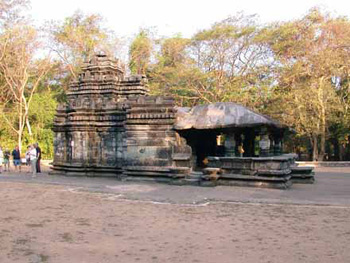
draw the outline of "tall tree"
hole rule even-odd
[[[146,75],[147,71],[149,65],[153,47],[152,42],[150,38],[150,32],[144,29],[142,29],[135,38],[131,44],[129,52],[129,67],[132,73]]]
[[[27,127],[30,135],[31,133],[31,126],[28,118],[32,100],[41,80],[49,70],[51,66],[49,59],[37,59],[36,56],[40,46],[40,42],[37,35],[37,31],[32,27],[27,25],[21,24],[15,24],[10,27],[5,28],[0,37],[0,71],[2,96],[1,110],[2,116],[12,130],[16,133],[18,140],[18,144],[21,148],[22,143],[22,139],[25,127]],[[10,119],[12,115],[16,120]],[[10,114],[14,112],[16,114]]]
[[[201,75],[200,71],[193,66],[194,64],[191,58],[189,57],[188,48],[191,42],[190,39],[183,38],[180,36],[175,36],[170,38],[166,38],[158,41],[160,45],[156,63],[152,64],[149,71],[150,83],[150,89],[153,94],[165,94],[174,96],[180,105],[191,105],[200,98],[193,94],[193,88],[197,85]]]
[[[202,30],[197,33],[190,39],[186,39],[179,37],[175,37],[163,40],[158,57],[158,61],[156,66],[152,66],[153,70],[151,74],[157,73],[155,77],[151,80],[151,85],[155,85],[156,82],[160,86],[167,87],[165,92],[169,92],[176,97],[183,103],[190,105],[204,102],[209,103],[219,101],[236,101],[252,107],[250,97],[256,91],[261,95],[261,91],[256,83],[261,81],[260,68],[265,65],[264,60],[266,52],[264,45],[255,40],[260,28],[256,24],[254,16],[245,16],[239,13],[237,16],[229,18],[215,24],[208,29]],[[260,101],[256,99],[256,104]],[[258,104],[253,106],[258,108]]]
[[[273,52],[275,64],[274,73],[278,84],[275,90],[278,94],[276,104],[282,106],[286,114],[280,115],[281,119],[296,128],[299,133],[309,137],[313,150],[313,160],[323,160],[325,152],[325,144],[327,137],[328,127],[336,115],[343,111],[341,100],[337,93],[338,85],[336,81],[341,76],[347,75],[349,71],[349,53],[341,46],[343,34],[349,35],[350,23],[342,18],[334,19],[328,15],[320,13],[318,9],[313,9],[306,16],[299,20],[273,25],[264,32],[268,44]],[[281,111],[276,106],[274,110]]]
[[[50,47],[59,57],[64,64],[63,75],[71,76],[76,79],[79,68],[83,62],[91,58],[94,53],[99,52],[103,52],[109,55],[115,56],[117,51],[121,49],[121,43],[113,31],[104,27],[104,21],[103,17],[97,14],[86,15],[80,11],[76,11],[72,16],[65,18],[63,22],[57,21],[51,21],[47,26],[50,39]]]

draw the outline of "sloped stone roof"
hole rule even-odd
[[[175,125],[175,129],[179,130],[194,129],[212,129],[236,127],[239,128],[259,126],[270,126],[276,128],[287,128],[286,126],[264,115],[255,112],[241,105],[230,102],[218,102],[218,103],[203,105],[199,105],[192,108],[177,108],[177,116]]]

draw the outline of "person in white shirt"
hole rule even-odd
[[[31,147],[29,153],[31,165],[32,177],[36,177],[37,169],[36,170],[37,155],[37,151],[35,147],[33,146],[35,145],[31,145]]]

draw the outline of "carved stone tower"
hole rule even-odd
[[[54,143],[55,151],[53,167],[54,173],[76,175],[129,177],[142,176],[153,176],[160,178],[172,177],[172,171],[180,171],[177,153],[181,153],[185,150],[176,141],[176,133],[173,128],[175,117],[174,101],[172,98],[148,96],[147,79],[140,75],[125,77],[123,65],[117,60],[113,60],[104,55],[96,55],[83,66],[77,80],[71,83],[67,96],[67,103],[59,105],[54,123],[55,138]],[[191,151],[184,146],[186,151]],[[189,171],[189,167],[183,170]]]
[[[55,137],[54,142],[55,152],[53,170],[62,173],[81,174],[94,175],[95,172],[113,176],[122,172],[123,157],[123,144],[126,118],[125,103],[129,96],[147,95],[146,80],[143,76],[138,76],[124,77],[124,66],[117,60],[113,60],[104,55],[96,55],[82,67],[78,79],[71,83],[67,96],[68,103],[59,106],[57,112],[54,124]]]

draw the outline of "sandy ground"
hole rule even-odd
[[[160,203],[149,201],[120,199],[120,193],[97,192],[85,190],[67,185],[56,185],[33,182],[12,182],[5,179],[0,182],[0,263],[15,262],[92,262],[210,262],[244,262],[248,263],[265,262],[287,263],[292,262],[349,262],[350,254],[350,205],[345,205],[257,203],[253,202],[213,202],[196,205],[176,203]],[[200,188],[186,187],[185,192]]]

